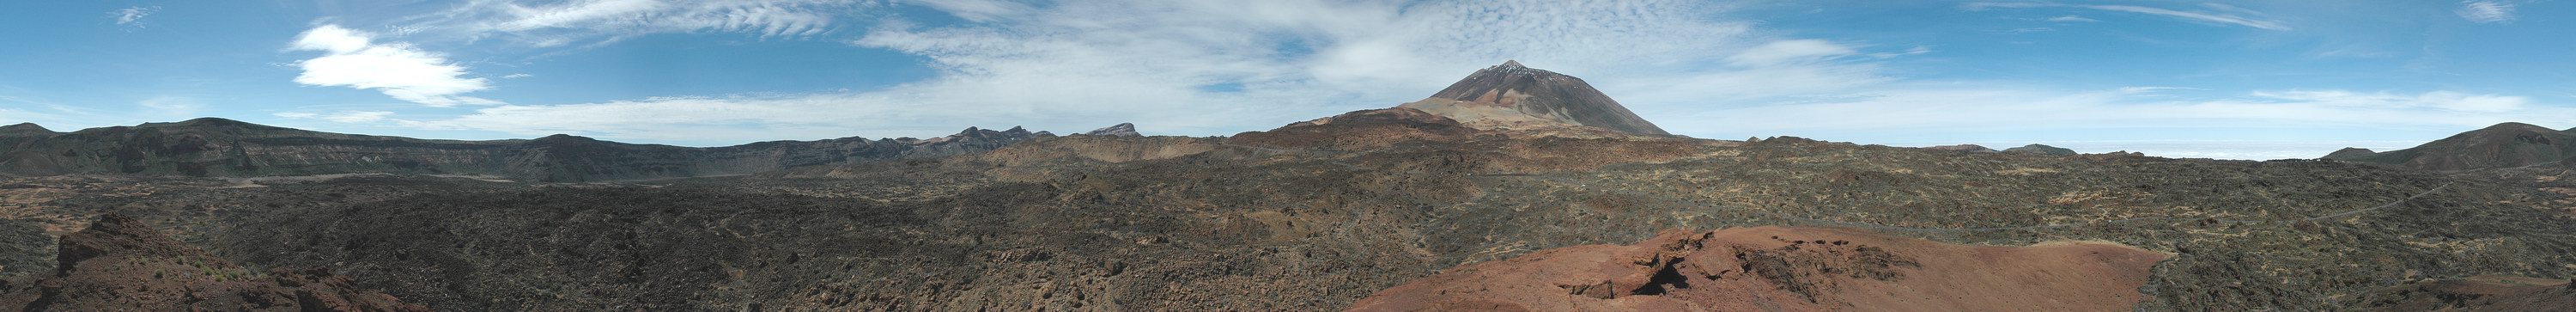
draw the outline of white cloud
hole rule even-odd
[[[516,73],[503,76],[501,78],[509,79],[513,79],[528,78],[536,76],[535,75],[523,73]]]
[[[2516,8],[2514,4],[2490,0],[2471,0],[2462,2],[2461,7],[2453,12],[2463,18],[2473,22],[2484,23],[2501,23],[2515,20],[2514,12]]]
[[[342,123],[363,123],[393,120],[389,118],[395,113],[387,111],[340,111],[325,114],[305,112],[282,112],[273,114],[274,116],[292,119],[310,119],[323,120]]]
[[[2362,93],[2340,90],[2290,90],[2255,92],[2254,96],[2335,106],[2373,108],[2429,108],[2465,112],[2507,112],[2524,108],[2531,100],[2525,97],[2487,94],[2481,95],[2447,91],[2435,91],[2413,95],[2393,94],[2385,92]]]
[[[1853,54],[1857,51],[1849,47],[1822,40],[1808,39],[1795,39],[1775,41],[1755,47],[1727,58],[1728,63],[1740,66],[1762,66],[1796,62],[1809,62],[1818,61],[1833,57]]]
[[[934,8],[984,21],[929,29],[893,21],[850,43],[925,57],[941,76],[885,89],[837,93],[666,98],[574,104],[497,106],[454,119],[422,121],[414,126],[448,129],[482,129],[524,134],[565,133],[725,144],[790,135],[808,138],[945,134],[967,125],[1081,130],[1118,122],[1134,122],[1174,133],[1229,134],[1360,109],[1380,108],[1419,99],[1477,69],[1514,58],[1531,66],[1582,76],[1637,108],[1813,93],[1880,81],[1873,65],[1834,58],[1858,53],[1854,48],[1831,42],[1754,35],[1748,22],[1711,19],[1720,7],[1694,1],[1615,1],[1601,5],[1569,6],[1553,1],[1491,1],[1406,4],[1375,2],[1301,1],[1084,1],[995,10],[949,3]]]
[[[2324,90],[2173,92],[2196,89],[2146,86],[2098,90],[2064,90],[2029,87],[2032,83],[1908,80],[1884,76],[1877,62],[1895,56],[1930,53],[1929,46],[1876,54],[1870,44],[1765,35],[1746,21],[1724,19],[1722,8],[1698,2],[1633,1],[1594,6],[1565,6],[1546,0],[1407,4],[1282,0],[1276,1],[1080,1],[995,10],[932,7],[969,19],[969,23],[931,28],[900,22],[881,23],[850,44],[902,52],[926,59],[939,76],[883,89],[818,93],[649,98],[606,102],[488,106],[459,117],[415,120],[378,116],[370,121],[431,129],[484,130],[526,135],[569,133],[624,140],[701,145],[727,145],[759,140],[941,135],[969,125],[1076,131],[1127,121],[1173,134],[1223,135],[1360,109],[1382,108],[1421,98],[1477,69],[1508,59],[1585,78],[1641,115],[1676,133],[1730,137],[1836,131],[1864,141],[1869,133],[1938,133],[1955,129],[1998,129],[2044,132],[2115,128],[2268,127],[2478,127],[2504,120],[2576,120],[2576,110],[2552,107],[2524,97],[2444,91],[2409,93]],[[2201,21],[2268,29],[2241,9],[2212,8],[2204,16],[2238,16],[2244,23]]]
[[[1872,57],[1883,59],[1905,56],[1927,54],[1934,51],[1928,46],[1916,46],[1901,52],[1889,52],[1873,53],[1869,55]]]
[[[2276,20],[2254,17],[2246,15],[2261,15],[2261,12],[2220,4],[2212,4],[2206,6],[2223,12],[2191,11],[2142,6],[2122,5],[2076,5],[2049,3],[2023,2],[1983,2],[1966,4],[1962,7],[1968,10],[1982,10],[1998,8],[2027,8],[2064,7],[2145,14],[2177,18],[2189,21],[2242,26],[2267,30],[2284,31],[2293,29],[2284,23]],[[2053,21],[2065,22],[2057,19],[2070,17],[2087,21],[2093,20],[2075,16],[2068,16],[2049,19]]]
[[[2278,31],[2291,30],[2291,28],[2278,21],[2248,17],[2230,14],[2202,12],[2184,11],[2150,7],[2117,5],[2087,5],[2080,7],[2101,10],[2116,11],[2158,15],[2214,23],[2237,25],[2261,29]]]
[[[2046,19],[2046,21],[2063,23],[2082,22],[2101,22],[2098,20],[2075,15],[2068,15],[2066,16],[2055,17]]]
[[[931,7],[969,21],[982,22],[988,22],[1001,17],[1023,15],[1035,8],[1026,5],[1010,1],[994,0],[913,0],[905,2]]]
[[[1859,90],[1861,96],[1769,105],[1753,105],[1713,109],[1682,116],[1696,123],[1666,124],[1665,129],[1679,133],[1750,134],[1819,133],[1868,139],[1875,135],[1915,131],[2044,133],[2091,129],[2292,128],[2305,129],[2381,129],[2397,127],[2422,127],[2466,130],[2506,121],[2576,120],[2576,109],[2533,105],[2524,97],[2439,91],[2414,94],[2370,93],[2336,90],[2257,91],[2233,97],[2183,99],[2143,91],[2162,89],[2125,88],[2108,91],[2067,91],[2016,87],[2009,84],[1976,84],[1904,82]]]
[[[850,14],[856,8],[880,6],[881,0],[696,1],[644,0],[595,0],[549,1],[487,0],[465,2],[445,11],[418,16],[399,22],[401,28],[470,40],[502,38],[537,47],[552,47],[573,44],[601,44],[644,34],[702,32],[735,32],[756,34],[764,38],[809,38],[835,31],[836,16]]]
[[[2116,89],[2122,93],[2128,93],[2132,94],[2143,93],[2147,93],[2176,90],[2200,90],[2204,91],[2208,89],[2185,87],[2155,86],[2132,86],[2128,87],[2123,87]]]
[[[293,80],[300,84],[316,86],[336,86],[379,91],[396,99],[438,107],[446,107],[461,104],[501,104],[497,101],[460,95],[464,93],[489,89],[485,78],[462,78],[467,72],[467,68],[448,61],[440,54],[424,51],[403,42],[375,43],[369,34],[343,28],[336,25],[323,25],[303,33],[290,46],[291,50],[323,51],[326,55],[293,63],[304,72]]]
[[[158,6],[135,6],[122,9],[114,10],[107,13],[117,24],[136,28],[140,28],[144,26],[143,21],[144,18],[159,11],[162,8]]]
[[[206,110],[206,105],[189,98],[174,96],[158,96],[142,100],[137,103],[147,114],[164,118],[188,118],[197,117]]]

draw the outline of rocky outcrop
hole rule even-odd
[[[1989,153],[1998,151],[1976,144],[1960,144],[1958,145],[1947,145],[1926,147],[1926,149],[1949,151],[1972,152]]]
[[[2005,149],[2001,152],[2010,153],[2020,153],[2059,156],[2065,156],[2078,155],[2079,153],[2073,150],[2069,149],[2040,144],[2030,144],[2024,146]]]
[[[1634,245],[1586,245],[1543,250],[1507,260],[1467,265],[1381,291],[1350,306],[1351,311],[1480,310],[1492,311],[1719,311],[1926,310],[1949,311],[2092,311],[2127,310],[2144,298],[2136,289],[2148,282],[2151,267],[2169,255],[2111,243],[2050,243],[2024,247],[1988,247],[1950,244],[1842,229],[1761,227],[1694,233],[1671,230]]]
[[[972,128],[957,134],[928,140],[847,138],[812,141],[774,141],[724,147],[703,148],[611,142],[571,135],[555,135],[529,140],[463,141],[327,133],[261,125],[216,118],[204,118],[182,122],[87,129],[70,133],[51,133],[29,125],[1,132],[26,135],[0,135],[0,163],[0,174],[29,176],[75,174],[119,174],[235,177],[359,173],[396,173],[490,175],[529,181],[574,182],[749,174],[799,166],[839,164],[891,159],[940,157],[975,153],[1033,138],[1054,135],[1017,128],[1001,131]]]
[[[2462,133],[2411,148],[2363,155],[2354,155],[2337,158],[2330,155],[2329,159],[2358,162],[2388,164],[2427,170],[2461,170],[2518,167],[2562,162],[2576,157],[2576,132],[2562,131],[2524,123],[2507,122],[2480,129]]]
[[[58,265],[53,275],[21,277],[0,286],[0,308],[34,311],[429,311],[422,306],[406,304],[391,295],[354,288],[350,279],[322,269],[277,269],[259,274],[171,238],[137,220],[112,213],[99,218],[86,229],[63,237],[58,245]]]
[[[1135,128],[1135,125],[1131,123],[1120,123],[1120,124],[1093,130],[1084,133],[1081,135],[1104,136],[1116,136],[1131,137],[1142,136]]]
[[[1414,109],[1455,120],[1468,127],[1484,130],[1546,130],[1568,127],[1588,127],[1633,134],[1664,135],[1670,134],[1638,116],[1579,78],[1549,71],[1525,67],[1515,61],[1507,62],[1478,71],[1424,100],[1404,104],[1398,107]]]

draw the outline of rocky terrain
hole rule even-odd
[[[332,274],[328,269],[273,269],[263,273],[246,269],[170,238],[138,220],[109,213],[82,230],[62,237],[53,274],[21,276],[0,282],[0,306],[25,311],[125,311],[129,310],[266,311],[429,311],[423,306],[407,304],[387,294],[355,288],[348,278]]]
[[[1028,139],[1053,135],[1016,128],[1000,131],[971,128],[954,135],[928,139],[865,139],[856,137],[815,141],[772,141],[725,147],[703,148],[619,143],[567,135],[555,135],[529,140],[472,141],[435,140],[328,133],[267,126],[216,118],[204,118],[180,122],[89,129],[59,134],[28,123],[0,128],[0,174],[23,176],[79,174],[124,174],[235,177],[362,173],[477,175],[542,182],[579,182],[750,174],[798,166],[839,164],[890,159],[935,157],[976,153]]]
[[[49,276],[55,242],[98,214],[122,214],[170,229],[173,237],[250,269],[328,267],[356,289],[375,289],[413,304],[453,311],[561,310],[1340,310],[1406,285],[1578,259],[1617,268],[1580,275],[1610,292],[1553,287],[1559,296],[1604,294],[1616,302],[1645,265],[1695,263],[1689,288],[1658,282],[1661,266],[1633,285],[1661,285],[1672,300],[1720,290],[1765,297],[1785,307],[1862,309],[1888,306],[1883,299],[1975,294],[1994,298],[1937,301],[1962,308],[2131,305],[2157,311],[2329,310],[2344,307],[2478,306],[2456,294],[2484,290],[2409,291],[2407,287],[2480,276],[2576,277],[2576,169],[2540,166],[2448,172],[2347,161],[2256,161],[2151,158],[2137,154],[1968,153],[1779,137],[1731,142],[1611,130],[1560,122],[1542,129],[1479,128],[1467,120],[1407,106],[1351,112],[1227,137],[1076,135],[1039,137],[967,155],[800,166],[748,175],[601,183],[397,174],[224,178],[132,174],[9,177],[0,182],[0,275]],[[1960,258],[2082,250],[2081,255],[1997,259],[2102,260],[2018,263],[2121,283],[2039,288],[1930,290],[1908,284],[1972,278],[2022,278],[2044,273],[2010,266],[1976,267]],[[1686,238],[1704,242],[1688,249],[1659,249]],[[1636,264],[1639,253],[1682,256]],[[1708,239],[1658,234],[1717,232]]]
[[[2576,159],[2576,132],[2559,130],[2523,123],[2508,122],[2459,134],[2407,149],[2373,153],[2365,149],[2346,148],[2329,155],[2323,159],[2358,162],[2388,164],[2428,170],[2463,170],[2517,167],[2548,164],[2567,164],[2572,159]]]
[[[1967,246],[1888,236],[1848,229],[1759,227],[1696,233],[1672,231],[1633,245],[1587,245],[1544,250],[1502,261],[1465,265],[1383,291],[1353,304],[1351,311],[1772,311],[1865,310],[2000,311],[2009,310],[2094,311],[2130,309],[2141,297],[2137,289],[2148,281],[2149,268],[2170,255],[2109,243],[2055,242],[2025,247]]]
[[[2356,311],[2576,311],[2576,284],[2576,280],[2560,280],[2502,276],[2477,276],[2461,279],[2411,281],[2367,294],[2354,305],[2344,308]]]

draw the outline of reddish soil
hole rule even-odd
[[[2149,268],[2169,255],[2111,243],[2074,242],[2015,247],[1958,245],[1844,229],[1780,227],[1754,227],[1695,233],[1668,230],[1656,237],[1633,245],[1588,245],[1544,250],[1507,260],[1467,265],[1379,292],[1351,306],[1354,311],[1471,310],[1516,311],[1693,311],[1943,310],[1960,311],[2095,311],[2128,310],[2143,298],[2137,289],[2148,281]]]

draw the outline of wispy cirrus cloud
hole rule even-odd
[[[2190,129],[2216,127],[2400,127],[2471,128],[2503,120],[2576,119],[2576,113],[2538,99],[2465,90],[2356,91],[2329,86],[2207,90],[2180,86],[2068,89],[2044,82],[1934,80],[1899,76],[1880,67],[1932,52],[1929,46],[1794,37],[1760,29],[1751,19],[1731,17],[1722,5],[1688,1],[1615,1],[1597,6],[1566,6],[1548,0],[1405,3],[1281,0],[1269,1],[891,2],[799,11],[831,19],[818,36],[861,48],[899,52],[925,61],[935,76],[888,87],[838,92],[677,96],[569,103],[532,103],[479,106],[457,115],[351,111],[290,113],[279,117],[533,135],[569,133],[624,140],[697,145],[728,145],[761,140],[940,135],[968,125],[1076,131],[1119,122],[1136,122],[1155,134],[1222,135],[1353,110],[1386,107],[1423,97],[1474,70],[1508,59],[1585,78],[1644,116],[1679,134],[1727,137],[1827,132],[1826,139],[1876,140],[1888,133],[1938,133],[1962,129],[2048,133],[2111,128]],[[548,14],[493,14],[471,25],[501,25],[474,33],[523,41],[610,42],[621,36],[659,32],[728,32],[768,38],[818,29],[784,25],[781,32],[715,27],[687,28],[634,27],[637,16],[688,11],[683,4],[647,1],[585,1],[520,7]],[[1970,9],[2061,8],[2022,20],[2079,23],[2114,17],[2144,17],[2265,30],[2289,30],[2291,26],[2254,10],[2221,5],[2161,7],[2040,3],[1970,4]],[[851,23],[876,5],[917,5],[964,21],[927,27],[896,15],[871,23]],[[2085,29],[2118,25],[2061,25]]]
[[[540,47],[553,47],[574,44],[599,44],[652,33],[727,32],[753,34],[763,38],[810,38],[837,30],[836,22],[865,8],[885,5],[877,0],[696,1],[642,0],[582,0],[557,2],[498,0],[482,0],[463,3],[442,12],[422,15],[396,22],[397,27],[468,39],[500,38]]]
[[[292,119],[303,119],[322,120],[343,123],[364,123],[393,120],[388,118],[396,113],[388,111],[376,111],[348,110],[325,113],[295,112],[284,112],[272,114],[274,116]]]
[[[2463,18],[2473,22],[2484,23],[2500,23],[2509,22],[2515,19],[2514,11],[2517,7],[2513,4],[2501,1],[2489,0],[2472,0],[2463,1],[2458,9],[2453,12]]]
[[[2427,108],[2458,112],[2488,113],[2517,111],[2532,103],[2528,97],[2487,94],[2472,94],[2450,91],[2433,91],[2410,95],[2385,92],[2366,93],[2341,90],[2283,90],[2279,91],[2260,91],[2250,94],[2258,97],[2331,106],[2376,109],[2396,109]]]
[[[1676,133],[1732,133],[1817,135],[1825,137],[1872,136],[1887,139],[1886,133],[1931,133],[1923,137],[1959,137],[1940,133],[2015,133],[2024,137],[2043,137],[2053,132],[2112,129],[2196,129],[2225,128],[2322,129],[2349,130],[2407,127],[2441,129],[2471,129],[2506,121],[2576,119],[2576,108],[2542,105],[2527,97],[2445,91],[2406,93],[2325,89],[2257,91],[2212,97],[2174,97],[2147,91],[2176,89],[2056,90],[2025,86],[1906,82],[1855,90],[1852,97],[1825,99],[1787,105],[1738,106],[1713,109],[1680,117],[1700,122],[1665,126]],[[1832,116],[1828,118],[1785,118],[1781,116]]]
[[[1969,10],[1981,10],[2001,8],[2073,8],[2152,15],[2173,18],[2194,22],[2223,25],[2230,25],[2277,31],[2286,31],[2294,29],[2280,21],[2262,17],[2260,12],[2221,4],[2208,5],[2208,10],[2189,10],[2130,5],[2091,5],[2065,4],[2046,2],[1979,2],[1962,6]],[[2050,21],[2060,21],[2053,17]],[[2089,20],[2081,17],[2074,18]]]
[[[146,27],[143,19],[161,10],[161,6],[133,6],[131,7],[109,11],[107,14],[117,25],[124,26],[131,28],[141,28]]]
[[[1856,44],[1756,35],[1750,22],[1708,18],[1724,8],[1692,1],[1614,1],[1616,5],[1568,6],[1549,1],[1503,1],[1400,3],[1319,1],[1085,1],[1028,6],[928,5],[968,19],[970,23],[926,28],[903,22],[883,23],[849,44],[925,57],[941,76],[880,90],[810,94],[685,97],[548,105],[504,105],[448,120],[423,120],[418,126],[531,134],[560,132],[719,143],[797,133],[813,138],[884,133],[911,135],[943,133],[965,125],[1026,125],[1042,129],[1089,129],[1116,122],[1135,122],[1174,133],[1221,134],[1420,99],[1474,70],[1510,59],[1587,78],[1643,109],[1657,104],[1789,96],[1882,81],[1871,64],[1850,61],[1860,55],[1892,57],[1930,52],[1927,47],[1878,52]]]
[[[490,88],[485,78],[465,78],[467,68],[447,60],[441,54],[425,51],[403,42],[376,42],[369,33],[351,30],[335,25],[322,25],[305,32],[289,45],[288,50],[324,52],[321,56],[292,63],[303,71],[294,81],[300,84],[315,86],[335,86],[378,91],[399,100],[437,107],[445,107],[463,104],[501,104],[500,102],[461,94]]]
[[[137,106],[141,107],[143,113],[167,119],[193,118],[206,111],[207,106],[191,98],[165,95],[150,98],[137,102]]]

